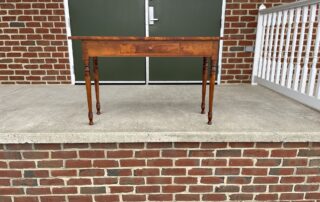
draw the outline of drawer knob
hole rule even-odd
[[[153,48],[154,47],[150,46],[149,45],[148,50],[153,50]]]

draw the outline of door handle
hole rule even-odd
[[[155,18],[154,15],[154,8],[155,7],[151,6],[149,8],[149,25],[153,25],[155,21],[159,21],[159,19]]]

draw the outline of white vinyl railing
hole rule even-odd
[[[260,84],[292,98],[320,111],[320,66],[319,61],[320,27],[320,0],[306,0],[266,9],[264,5],[260,5],[258,19],[252,79],[252,84]]]

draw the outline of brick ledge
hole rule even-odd
[[[0,133],[1,140],[0,141],[1,144],[19,143],[111,143],[124,142],[128,143],[145,142],[320,142],[320,132],[117,132],[75,133],[69,132],[71,133]]]

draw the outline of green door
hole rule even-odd
[[[140,36],[144,36],[149,28],[149,36],[219,36],[222,5],[222,0],[69,0],[69,10],[71,26],[71,32],[73,36]],[[100,81],[115,82],[124,82],[145,83],[148,78],[149,83],[173,82],[192,82],[201,80],[202,58],[150,58],[149,64],[146,64],[145,58],[99,58]],[[74,68],[77,82],[82,82],[84,78],[83,66],[81,50],[81,46],[79,41],[73,41]],[[160,19],[146,29],[146,14],[145,4],[148,3],[150,7],[154,7],[154,17]],[[145,74],[149,71],[149,75]]]
[[[137,36],[145,36],[145,0],[69,0],[69,11],[71,28],[71,32],[73,36]],[[145,73],[145,58],[99,58],[99,63],[100,81],[111,81],[140,82],[145,83],[146,74]],[[74,68],[77,82],[84,80],[84,74],[80,41],[73,41]]]
[[[220,36],[221,17],[222,5],[222,0],[149,0],[149,6],[154,7],[154,18],[158,19],[153,25],[149,25],[150,36]],[[200,81],[202,72],[202,58],[150,58],[149,74],[150,83],[173,82],[185,82]]]

